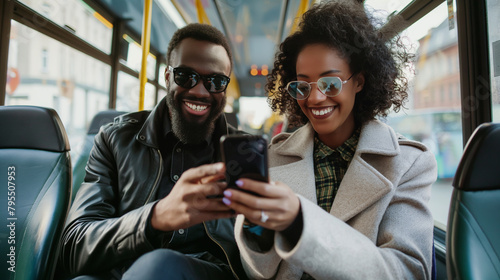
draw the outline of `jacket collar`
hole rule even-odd
[[[378,120],[374,120],[363,125],[360,136],[357,148],[355,153],[366,153],[390,156],[394,156],[399,154],[399,147],[397,137],[392,129]],[[297,130],[292,135],[280,137],[280,136],[273,138],[272,143],[277,144],[276,153],[286,156],[297,156],[303,158],[312,155],[314,146],[313,144],[314,134],[314,130],[311,124],[308,122],[304,127]],[[279,143],[284,137],[288,138],[284,141]]]
[[[158,133],[163,133],[163,114],[168,112],[168,108],[166,104],[166,97],[164,97],[151,112],[148,116],[140,130],[136,136],[136,140],[146,145],[157,149],[159,148],[158,141]],[[162,129],[159,132],[158,129]]]

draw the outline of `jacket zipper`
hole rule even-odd
[[[149,203],[159,184],[158,182],[159,182],[162,172],[162,167],[163,167],[161,154],[160,150],[156,150],[159,156],[160,161],[158,173],[156,178],[152,189],[144,205],[145,205],[148,203]]]
[[[213,238],[209,232],[207,227],[204,221],[203,223],[204,227],[208,237],[216,244],[221,248],[225,255],[227,260],[228,260],[229,266],[234,276],[239,280],[239,278],[237,274],[235,272],[231,264],[230,257],[229,259],[228,255],[222,246]]]

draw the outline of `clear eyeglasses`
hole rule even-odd
[[[324,77],[320,78],[317,82],[293,81],[289,82],[286,88],[289,94],[295,99],[299,100],[303,100],[307,98],[310,94],[312,88],[311,84],[316,84],[320,92],[329,97],[334,97],[341,93],[342,85],[346,83],[351,79],[354,74],[352,74],[347,80],[343,81],[338,77]]]

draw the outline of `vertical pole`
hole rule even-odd
[[[481,124],[485,122],[491,122],[492,118],[490,64],[489,53],[487,11],[486,0],[457,0],[457,25],[459,53],[461,95],[462,101],[462,110],[463,145],[465,145],[475,129]]]
[[[114,22],[114,26],[112,39],[111,60],[111,73],[109,98],[109,102],[108,109],[115,109],[116,107],[117,93],[118,75],[120,64],[119,60],[121,51],[121,42],[124,28],[123,27],[123,22],[120,18]]]
[[[292,28],[291,29],[290,34],[294,33],[297,29],[300,21],[300,17],[308,10],[308,0],[301,0],[299,7],[297,11],[296,17],[293,22]]]
[[[147,80],[147,59],[149,54],[150,44],[151,15],[152,11],[152,0],[144,0],[143,28],[141,39],[142,53],[142,59],[140,77],[140,82],[139,111],[144,110],[144,105],[145,87]]]
[[[13,1],[9,0],[5,1],[1,1],[0,6],[0,17],[1,15],[0,24],[0,105],[5,105],[6,89],[7,78],[8,68],[8,58],[10,38],[11,22],[13,11]]]

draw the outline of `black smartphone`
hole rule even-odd
[[[267,141],[264,137],[255,135],[225,135],[220,138],[222,158],[226,167],[225,177],[229,188],[237,188],[235,182],[240,178],[248,178],[264,182],[269,182],[267,150]]]

